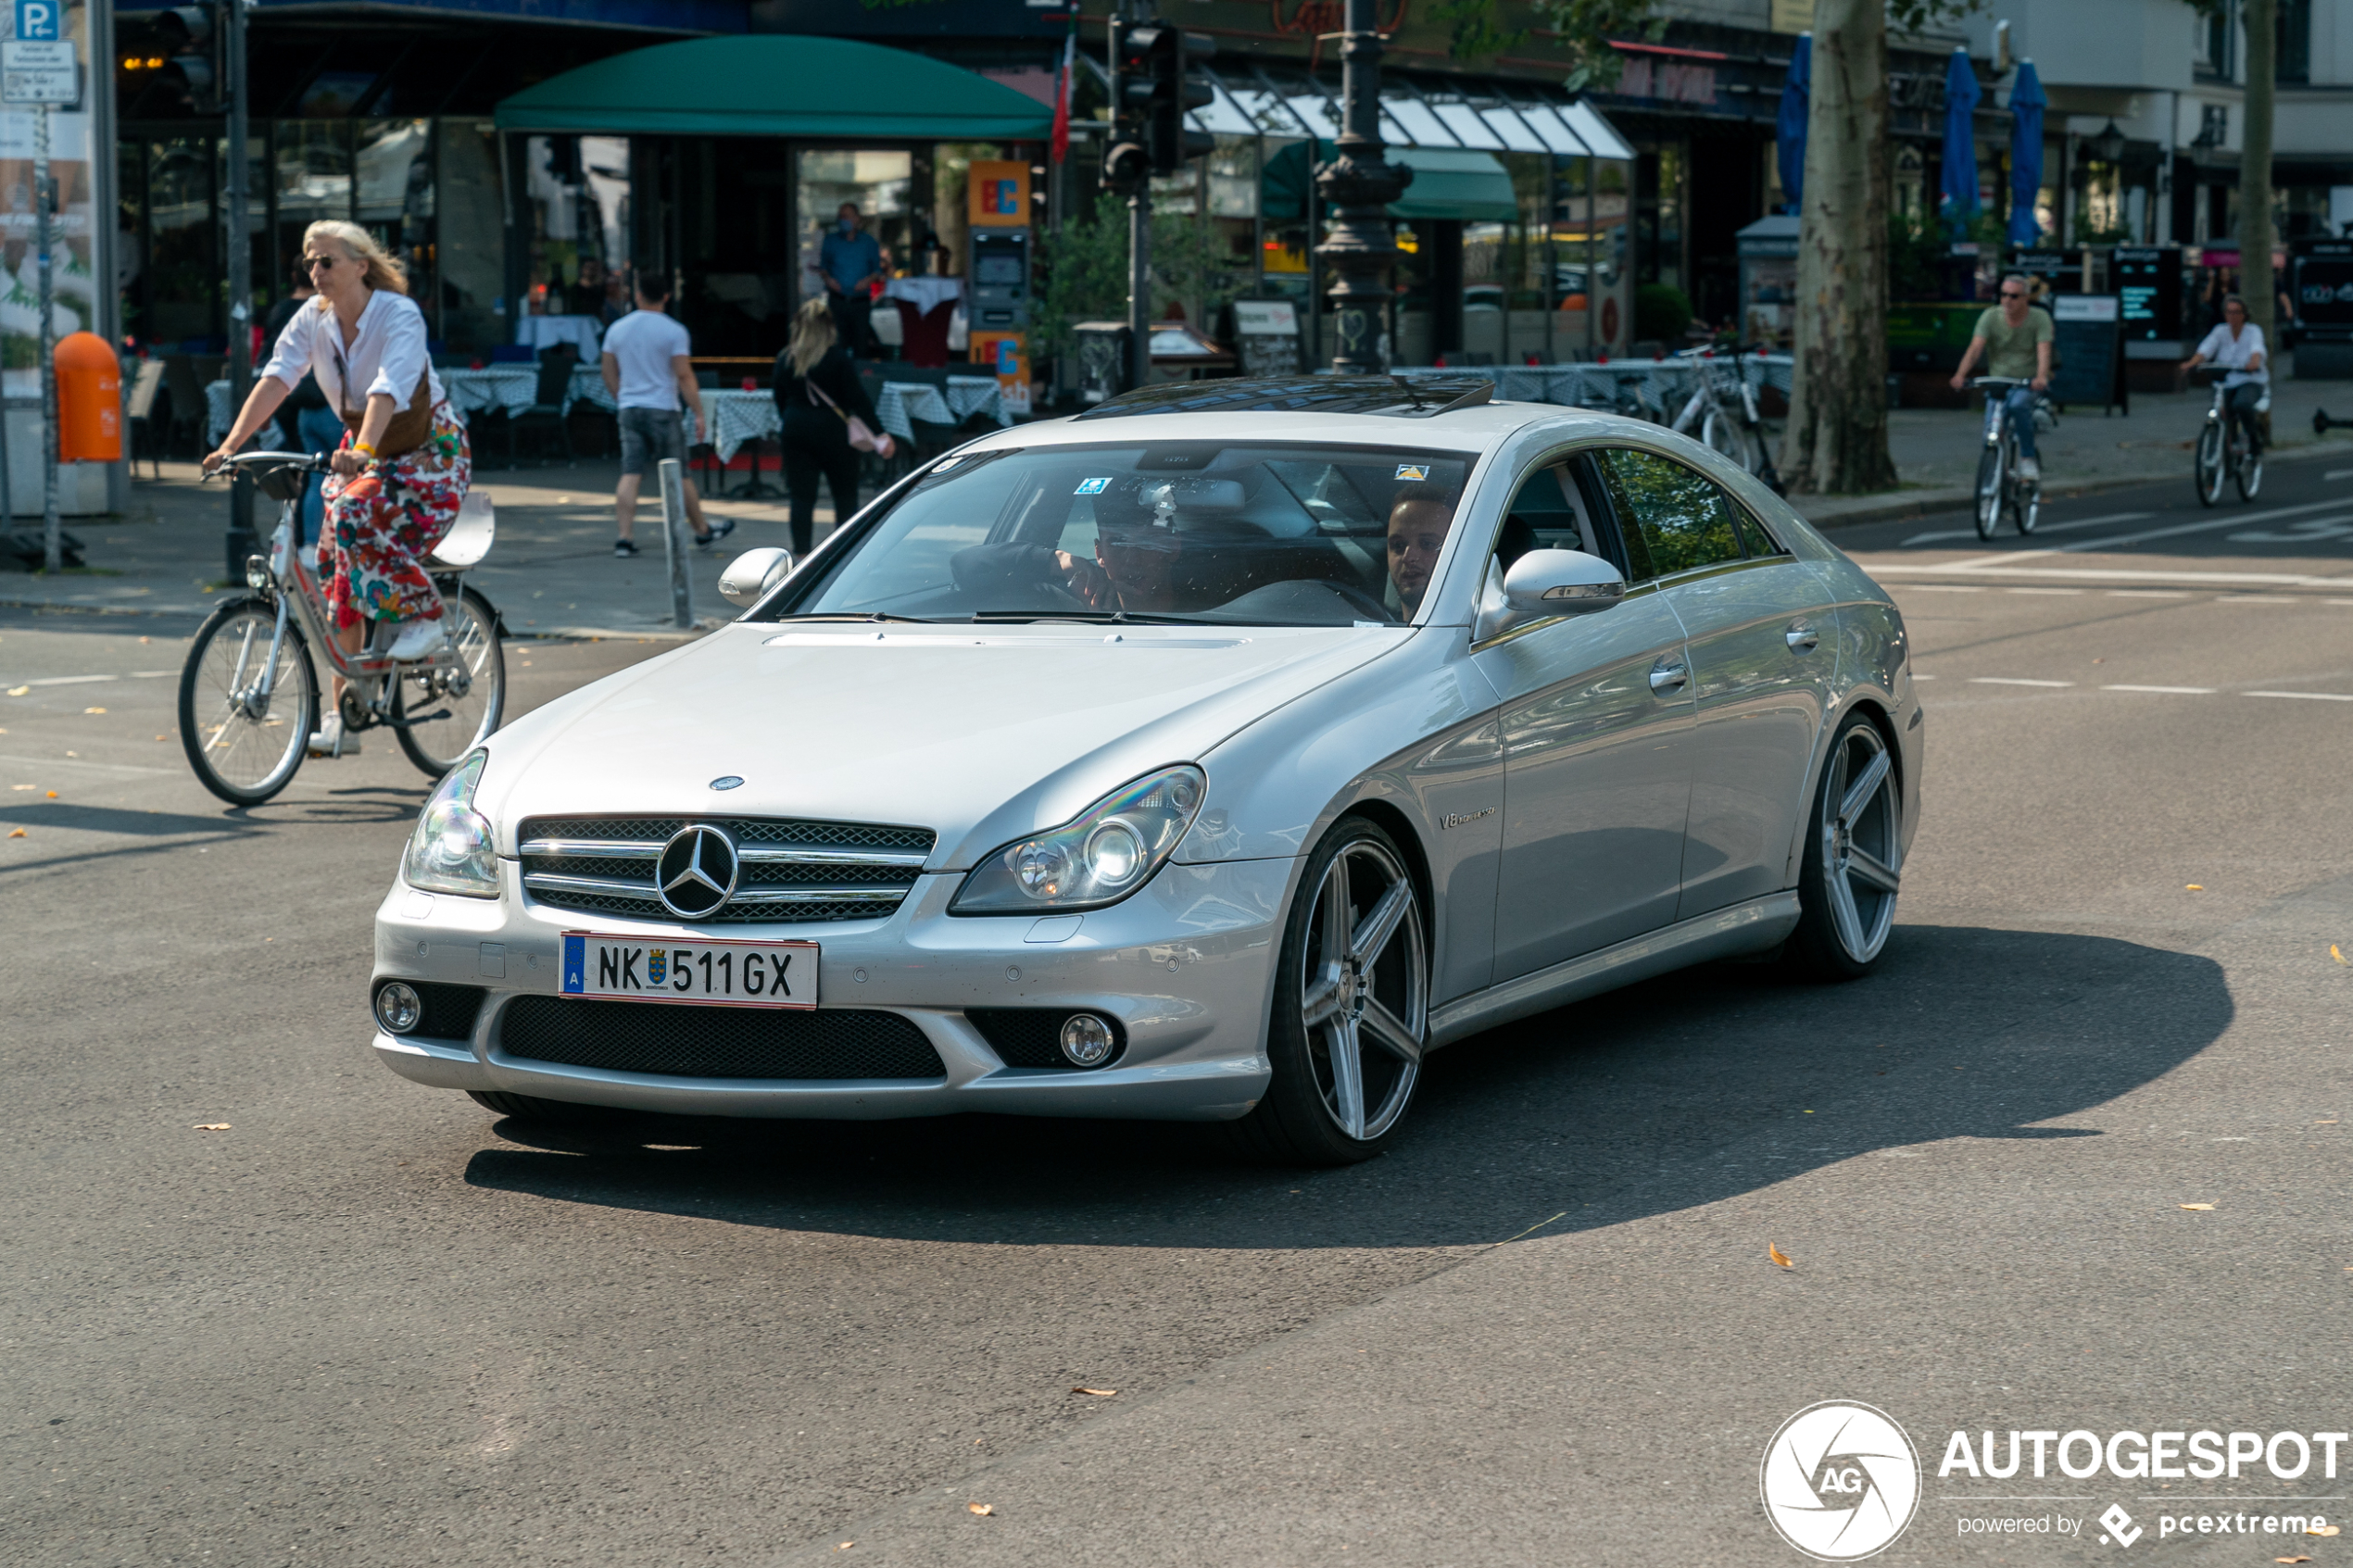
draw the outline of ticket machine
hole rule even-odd
[[[970,224],[967,313],[970,359],[994,368],[1008,408],[1026,412],[1031,401],[1025,336],[1031,307],[1031,169],[1026,161],[975,160],[969,167],[967,220]]]

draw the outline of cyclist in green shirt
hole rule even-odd
[[[1986,357],[1986,375],[2026,380],[2031,385],[2012,388],[2003,395],[2004,415],[2017,433],[2020,459],[2020,477],[2031,483],[2039,483],[2032,405],[2034,395],[2046,389],[2050,378],[2055,330],[2051,315],[2030,307],[2028,280],[2014,273],[2001,281],[1998,307],[1986,309],[1979,320],[1970,343],[1950,384],[1957,391],[1965,387],[1977,358]]]

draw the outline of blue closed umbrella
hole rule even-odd
[[[1800,212],[1810,99],[1810,32],[1796,37],[1776,120],[1776,148],[1779,176],[1787,200],[1786,211],[1793,214]]]
[[[1977,216],[1980,210],[1977,168],[1974,154],[1973,112],[1982,95],[1966,49],[1957,48],[1950,58],[1946,86],[1946,107],[1941,189],[1944,214],[1956,227]]]
[[[2034,246],[2042,238],[2035,208],[2043,176],[2045,109],[2048,101],[2031,60],[2020,64],[2010,96],[2013,122],[2011,140],[2011,202],[2007,238],[2016,246]]]

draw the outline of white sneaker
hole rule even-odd
[[[341,714],[331,714],[322,721],[321,729],[310,735],[308,745],[308,754],[314,758],[330,758],[359,755],[362,749],[359,736],[346,736]]]
[[[441,620],[420,620],[408,622],[384,656],[396,663],[412,661],[428,657],[437,651],[445,636]]]
[[[2039,463],[2035,458],[2021,457],[2019,461],[2019,473],[2021,480],[2032,484],[2039,484],[2040,477]]]

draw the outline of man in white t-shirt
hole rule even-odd
[[[633,538],[635,509],[643,479],[661,459],[673,458],[686,465],[686,444],[680,414],[681,399],[693,410],[698,440],[708,426],[690,358],[690,339],[686,328],[666,313],[670,286],[666,277],[641,274],[635,284],[635,310],[610,326],[602,342],[601,367],[604,383],[618,404],[623,470],[616,495],[618,537],[613,554],[625,559],[640,553]],[[697,488],[690,478],[684,481],[685,502],[698,546],[708,547],[735,529],[732,518],[707,524]]]
[[[2228,417],[2239,422],[2246,433],[2250,451],[2260,454],[2262,443],[2257,407],[2268,389],[2268,359],[2262,328],[2250,322],[2243,298],[2233,294],[2224,299],[2224,320],[2210,332],[2191,358],[2183,362],[2183,369],[2193,370],[2205,362],[2228,370],[2223,381]]]

